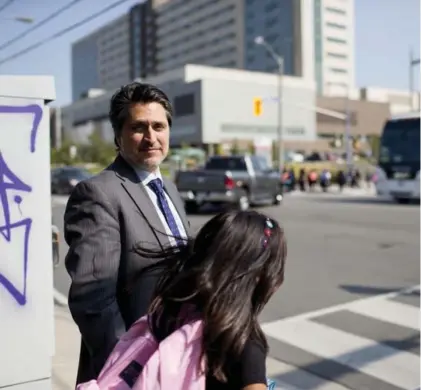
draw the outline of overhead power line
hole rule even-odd
[[[82,1],[83,0],[74,0],[69,3],[63,7],[54,12],[41,21],[35,25],[31,27],[15,37],[4,43],[0,45],[0,50],[2,50],[8,47],[14,43],[20,40],[39,28],[41,27],[61,14],[78,3]]]
[[[0,7],[0,12],[1,12],[13,3],[16,0],[6,0],[6,2],[1,6]]]
[[[78,22],[73,24],[66,28],[57,32],[49,37],[45,38],[30,46],[24,49],[1,60],[0,61],[0,65],[4,65],[3,64],[17,58],[34,50],[66,34],[87,23],[109,11],[116,7],[125,3],[130,0],[120,0],[116,2],[101,10]]]

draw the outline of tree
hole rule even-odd
[[[250,141],[248,146],[248,150],[249,154],[254,155],[255,155],[256,151],[256,149],[254,141]]]
[[[82,161],[85,162],[97,163],[104,166],[110,164],[116,155],[115,145],[107,142],[103,140],[101,136],[95,131],[89,138],[89,144],[79,146],[79,154]]]
[[[224,149],[222,144],[216,144],[215,147],[215,153],[217,156],[221,156],[224,155]]]
[[[240,149],[239,144],[237,139],[236,139],[232,142],[230,151],[232,155],[236,155],[240,154]]]

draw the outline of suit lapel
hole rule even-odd
[[[155,206],[151,200],[146,190],[133,169],[121,156],[118,156],[110,168],[115,172],[122,182],[122,186],[128,195],[135,204],[149,226],[161,247],[162,248],[166,248],[170,243],[168,236],[156,210]]]
[[[186,214],[184,205],[178,193],[177,189],[174,184],[169,180],[163,177],[164,187],[168,195],[175,207],[182,222],[187,235],[189,235],[189,222],[188,222]]]

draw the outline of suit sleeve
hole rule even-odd
[[[116,300],[116,288],[119,270],[121,248],[119,224],[116,210],[112,208],[104,193],[93,184],[88,182],[82,182],[74,190],[69,198],[64,217],[64,234],[69,250],[65,260],[66,268],[72,280],[69,295],[69,307],[73,317],[78,326],[85,344],[90,354],[94,369],[98,375],[108,357],[125,328]]]

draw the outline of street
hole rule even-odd
[[[419,243],[419,205],[402,206],[368,196],[354,196],[331,194],[287,194],[282,206],[260,209],[284,225],[288,241],[288,253],[285,283],[268,304],[261,317],[265,332],[270,342],[270,356],[276,360],[294,367],[271,378],[299,388],[315,388],[331,381],[344,386],[339,388],[378,390],[415,389],[419,386],[419,286],[420,282]],[[61,265],[55,270],[54,281],[55,289],[66,297],[70,282],[62,262],[68,248],[61,242]],[[66,198],[54,197],[53,202],[53,222],[63,231],[62,221]],[[192,226],[197,230],[209,219],[210,215],[189,216]],[[298,368],[314,375],[306,383]]]

